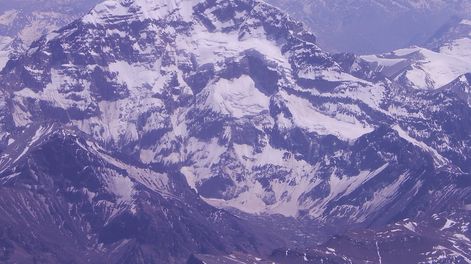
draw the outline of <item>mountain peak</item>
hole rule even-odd
[[[193,7],[199,0],[159,0],[155,1],[151,0],[123,0],[119,1],[113,0],[107,0],[97,5],[88,15],[84,16],[82,20],[86,23],[99,24],[107,23],[110,24],[115,24],[123,21],[144,20],[150,19],[153,20],[158,20],[176,12],[181,18],[188,20],[191,18],[193,11]]]

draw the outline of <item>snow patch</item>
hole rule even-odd
[[[286,69],[290,69],[291,67],[285,56],[281,53],[281,49],[277,46],[275,42],[268,40],[265,35],[255,38],[240,39],[238,32],[235,31],[231,32],[209,32],[203,25],[195,25],[190,38],[182,34],[177,36],[177,48],[191,53],[195,55],[199,65],[212,64],[217,65],[224,62],[228,58],[234,57],[236,58],[240,56],[243,52],[251,50],[256,50],[260,52],[268,59],[276,63]]]
[[[444,157],[440,154],[439,155],[438,151],[424,143],[413,138],[405,131],[398,125],[396,125],[392,127],[394,130],[398,132],[399,136],[408,141],[414,145],[419,147],[425,151],[431,154],[434,160],[434,162],[437,167],[441,167],[444,166],[450,162]]]
[[[231,80],[221,79],[208,87],[209,93],[208,97],[206,101],[206,106],[216,112],[222,113],[237,118],[241,118],[247,116],[253,116],[261,114],[264,112],[268,112],[270,99],[256,88],[253,80],[245,75],[239,78]]]
[[[365,134],[372,132],[374,128],[357,120],[354,116],[347,118],[339,116],[329,116],[316,109],[308,100],[296,96],[281,92],[283,98],[293,116],[293,120],[296,125],[309,131],[314,132],[320,135],[333,135],[338,137],[341,139],[349,141],[354,140]]]
[[[355,191],[355,190],[378,175],[390,165],[387,163],[373,171],[361,171],[358,175],[349,177],[347,176],[339,177],[335,171],[331,174],[329,181],[329,195],[325,198],[320,200],[316,200],[311,202],[311,215],[315,216],[320,217],[324,211],[325,207],[328,203],[332,201],[348,195]]]
[[[471,242],[471,240],[469,238],[462,234],[454,234],[453,236],[458,239],[463,241],[470,242]]]
[[[460,76],[471,71],[471,63],[468,62],[471,57],[471,39],[467,38],[463,38],[444,45],[438,52],[418,47],[414,47],[396,50],[390,53],[379,55],[371,55],[361,56],[362,59],[376,67],[376,71],[383,73],[387,77],[400,81],[405,81],[414,88],[419,89],[437,89],[451,82]]]
[[[403,226],[407,229],[412,232],[416,232],[417,223],[413,222],[406,222],[408,223],[404,223]]]
[[[110,191],[118,196],[123,201],[127,202],[131,202],[134,192],[134,185],[130,178],[118,174],[118,175],[114,174],[109,171],[110,177],[104,179],[108,180],[108,187]]]
[[[14,10],[10,10],[6,11],[1,14],[0,15],[0,25],[6,26],[10,26],[14,21],[16,18],[18,14],[18,11]]]
[[[461,20],[460,24],[464,25],[468,25],[471,26],[471,20],[466,19],[462,19],[464,20]]]
[[[108,0],[99,4],[87,15],[82,18],[83,23],[96,24],[114,24],[133,21],[140,21],[148,19],[153,20],[160,20],[172,14],[177,15],[186,22],[191,18],[193,12],[192,8],[197,1],[195,0],[133,0],[130,5],[128,1],[120,1]],[[187,3],[191,1],[193,3]]]
[[[440,230],[442,231],[448,229],[456,224],[456,222],[452,220],[448,219],[447,219],[446,223],[444,225]]]

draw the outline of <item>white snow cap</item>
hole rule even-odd
[[[185,21],[191,20],[194,5],[200,1],[196,0],[107,0],[97,5],[90,13],[83,17],[82,21],[86,23],[97,24],[112,24],[124,21],[131,21],[135,20],[140,21],[148,19],[159,20],[171,15],[178,15]]]

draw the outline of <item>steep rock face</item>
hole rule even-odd
[[[446,86],[441,89],[445,91],[447,92],[451,92],[455,94],[470,106],[471,106],[471,73],[470,75],[469,73],[462,76],[461,76]]]
[[[46,119],[74,125],[111,149],[133,157],[135,161],[157,168],[180,170],[190,186],[213,205],[220,207],[234,207],[249,213],[264,213],[316,218],[335,223],[388,223],[402,217],[417,215],[416,209],[442,203],[443,198],[458,194],[441,191],[442,186],[452,186],[459,174],[469,172],[469,145],[470,108],[454,93],[416,92],[388,81],[374,82],[375,78],[361,67],[356,72],[349,56],[332,57],[318,48],[314,37],[298,23],[270,5],[253,0],[215,1],[105,1],[83,18],[62,29],[35,42],[26,55],[9,62],[0,79],[9,94],[4,98],[12,114],[5,119],[19,128],[33,122]]]

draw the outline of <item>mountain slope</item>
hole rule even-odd
[[[5,76],[5,82],[14,89],[14,120],[18,126],[36,119],[49,118],[75,123],[84,131],[107,143],[120,146],[127,145],[144,163],[178,164],[192,162],[190,172],[202,166],[193,162],[214,162],[206,158],[195,158],[204,154],[204,146],[208,143],[221,150],[221,154],[234,155],[231,139],[225,143],[216,138],[224,137],[222,130],[237,133],[254,132],[253,144],[258,142],[257,133],[263,133],[263,125],[273,123],[269,108],[273,105],[278,86],[284,82],[292,83],[293,73],[290,69],[308,60],[313,61],[301,71],[308,86],[311,71],[325,72],[327,81],[337,85],[335,79],[344,74],[333,62],[310,41],[313,37],[298,24],[284,16],[277,18],[279,11],[261,3],[249,1],[248,3],[236,2],[227,7],[218,3],[207,6],[200,4],[194,8],[204,17],[188,16],[188,10],[181,10],[176,17],[164,6],[154,13],[143,12],[136,17],[117,16],[117,20],[108,18],[110,12],[124,12],[116,2],[106,2],[98,7],[81,21],[63,30],[60,35],[52,39],[45,38],[37,44],[39,48],[32,57],[26,56],[10,65],[28,63],[41,70],[26,70],[25,74],[32,77],[32,82],[20,84],[17,78],[23,74],[21,68],[15,68]],[[328,123],[334,119],[313,109],[312,111],[325,120],[323,126],[309,124],[311,131],[317,131],[323,135],[332,133],[347,140],[372,130],[360,122],[338,120],[339,128]],[[220,28],[216,28],[217,17],[205,20],[213,6],[218,7],[213,13],[226,11],[237,19],[235,29],[217,24]],[[112,45],[120,34],[127,37],[118,39],[120,48],[109,57],[107,45]],[[293,50],[283,55],[274,38],[289,40],[285,47]],[[66,86],[75,79],[79,81],[75,89],[57,90],[58,85]],[[131,23],[147,29],[134,32],[126,27]],[[276,95],[281,100],[297,98],[283,92]],[[127,8],[146,8],[146,2],[137,2]],[[354,128],[354,133],[342,135],[341,128]],[[142,75],[136,82],[130,79],[129,72]],[[211,46],[211,51],[197,45],[204,41]],[[86,47],[86,53],[74,52],[75,47]],[[273,79],[261,81],[265,73],[271,73]],[[226,40],[226,47],[212,39]],[[233,85],[241,87],[240,92],[229,89]],[[145,30],[148,40],[138,39]],[[28,110],[39,106],[40,111],[33,113]],[[80,60],[96,67],[81,66]],[[347,83],[356,78],[346,76]],[[256,101],[249,99],[252,95],[257,97]],[[212,115],[214,120],[203,120]],[[228,46],[233,41],[239,45]],[[20,120],[30,115],[30,120]],[[207,173],[200,171],[196,177]],[[64,42],[75,43],[71,47]],[[29,113],[21,114],[24,108]],[[191,185],[202,184],[190,181]],[[288,30],[295,32],[292,37]],[[265,29],[269,35],[263,36]],[[204,58],[210,61],[197,61]],[[249,121],[254,117],[260,120]]]
[[[471,106],[471,74],[466,74],[462,76],[461,76],[446,86],[442,88],[443,90],[454,93],[455,94],[470,106]]]
[[[394,88],[393,84],[364,81],[344,72],[331,56],[317,48],[312,35],[277,9],[258,1],[172,2],[150,2],[138,0],[124,3],[108,1],[97,6],[89,15],[54,34],[43,38],[31,47],[27,55],[9,63],[3,72],[2,83],[11,91],[12,117],[16,127],[46,119],[73,124],[105,144],[152,166],[178,166],[189,184],[214,205],[235,207],[251,213],[278,213],[289,216],[323,217],[335,222],[348,214],[337,211],[342,205],[350,211],[346,220],[356,222],[371,221],[375,215],[396,203],[401,204],[413,198],[408,192],[417,192],[426,180],[421,178],[421,170],[435,175],[435,168],[453,173],[457,168],[466,171],[469,135],[449,136],[442,115],[457,116],[464,119],[458,126],[469,126],[469,108],[458,105],[460,101],[449,98],[438,99],[426,93],[414,95]],[[347,199],[349,195],[369,201],[376,206],[368,208]],[[430,106],[444,103],[450,112],[438,113]],[[442,149],[438,144],[446,138],[455,149]],[[433,126],[424,131],[413,123]],[[397,109],[403,109],[411,114],[403,115]],[[398,191],[405,200],[395,199]],[[401,148],[391,148],[391,144],[400,144]],[[375,200],[378,195],[388,199]],[[415,154],[403,156],[404,151]]]
[[[10,150],[23,130],[33,123],[52,121],[74,127],[119,157],[125,157],[124,162],[157,171],[176,181],[186,196],[181,208],[183,215],[201,220],[202,228],[185,236],[190,242],[182,244],[178,255],[227,253],[214,245],[226,245],[229,249],[255,254],[265,249],[263,237],[252,242],[249,229],[241,242],[233,235],[240,232],[238,221],[228,214],[226,225],[235,226],[224,235],[229,241],[220,241],[210,234],[224,232],[208,224],[210,212],[223,212],[204,203],[198,197],[215,207],[239,210],[249,214],[269,217],[277,214],[336,227],[326,235],[352,228],[381,227],[408,218],[430,217],[453,208],[468,208],[470,201],[471,109],[461,94],[449,87],[436,90],[417,90],[407,85],[376,76],[367,66],[348,56],[331,56],[317,46],[315,37],[300,24],[272,6],[256,0],[132,1],[104,1],[81,19],[35,42],[25,54],[9,62],[0,75],[0,84],[4,88],[1,124],[5,162],[15,161],[19,151]],[[180,223],[172,205],[173,218],[165,232],[179,232],[194,223]],[[163,202],[157,197],[143,213],[155,213],[153,205]],[[143,255],[153,257],[156,251],[142,249]],[[129,258],[140,259],[139,253]],[[198,244],[200,238],[209,243]],[[175,231],[172,226],[182,227]]]
[[[272,237],[269,245],[256,233],[264,234],[226,212],[208,206],[191,191],[179,175],[170,175],[130,165],[111,156],[94,142],[72,129],[47,124],[40,126],[31,126],[9,146],[3,154],[0,175],[0,209],[3,213],[0,219],[2,226],[2,242],[6,247],[1,260],[11,262],[30,262],[34,260],[46,263],[60,263],[65,261],[72,263],[156,263],[162,261],[168,263],[182,263],[195,251],[209,254],[228,253],[234,250],[261,254],[277,243]]]

